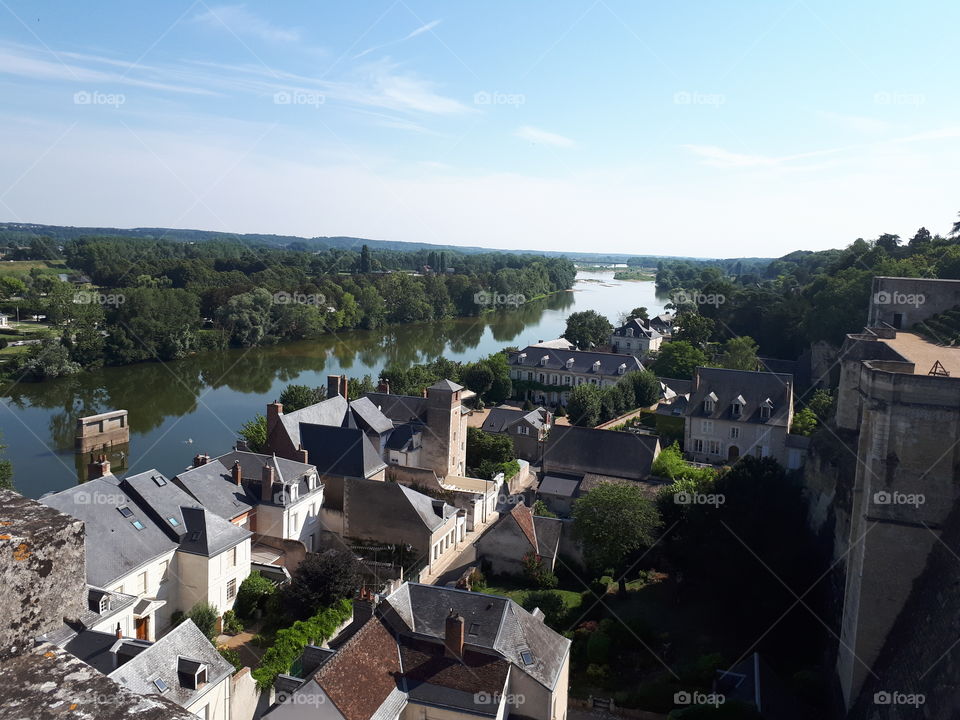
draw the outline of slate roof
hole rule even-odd
[[[62,646],[70,654],[82,660],[107,676],[118,667],[118,651],[122,658],[130,658],[145,650],[151,643],[147,641],[128,638],[118,639],[114,633],[85,630],[77,634]]]
[[[644,370],[642,365],[634,355],[572,350],[564,350],[530,346],[520,351],[514,351],[509,354],[509,365],[535,370],[562,371],[584,374],[597,374],[605,376],[617,376],[621,365],[626,364],[625,372]],[[599,374],[594,372],[593,368],[596,361],[600,362]],[[572,367],[566,368],[566,361],[573,358]],[[540,364],[543,357],[548,358],[545,365]]]
[[[657,436],[625,432],[578,427],[554,425],[548,438],[543,458],[544,471],[548,474],[559,472],[583,474],[592,473],[632,479],[642,479],[650,474],[658,442]]]
[[[303,448],[307,450],[309,459],[321,474],[349,477],[364,478],[371,476],[386,466],[382,458],[365,433],[358,428],[338,427],[301,423],[299,433]]]
[[[562,521],[556,518],[552,518],[539,516],[534,516],[533,519],[537,540],[536,552],[543,557],[548,558],[553,558],[557,553],[562,527]]]
[[[388,417],[395,423],[405,423],[412,420],[418,420],[425,421],[427,414],[427,399],[420,396],[410,396],[376,392],[366,394],[365,397],[378,407],[382,413]]]
[[[426,495],[404,485],[396,483],[402,494],[413,509],[421,519],[426,527],[432,531],[442,525],[446,520],[457,512],[455,507],[438,501]]]
[[[180,550],[189,553],[213,557],[251,537],[253,533],[203,508],[182,508],[185,531],[180,543]]]
[[[349,403],[349,407],[353,411],[353,415],[374,432],[381,434],[391,431],[394,427],[392,421],[378,409],[376,405],[367,397],[362,397]]]
[[[418,422],[406,422],[396,427],[390,435],[385,447],[390,450],[404,451],[414,449],[419,445],[418,438],[422,433],[424,426]]]
[[[614,329],[612,335],[619,337],[646,337],[650,339],[655,339],[663,336],[661,333],[638,318],[633,318],[622,325]],[[633,330],[633,335],[628,335],[627,330]]]
[[[438,381],[429,387],[428,390],[441,390],[453,392],[459,391],[464,389],[463,386],[457,384],[447,379],[443,379]]]
[[[562,350],[571,350],[575,349],[576,345],[563,337],[552,340],[544,341],[539,341],[530,345],[530,347],[550,348]]]
[[[546,474],[538,487],[538,493],[563,497],[574,497],[576,493],[582,478],[558,475],[554,474]]]
[[[793,380],[791,375],[772,373],[698,367],[686,412],[686,417],[719,419],[781,427],[788,426]],[[732,401],[740,396],[746,401],[740,417],[731,416]],[[770,419],[761,419],[760,407],[768,398],[773,404]],[[712,392],[716,397],[713,412],[705,412],[704,401]]]
[[[234,672],[234,667],[226,661],[192,621],[187,619],[153,644],[109,674],[111,678],[133,691],[145,695],[159,695],[183,707],[191,705],[209,690]],[[180,658],[186,658],[206,665],[207,682],[195,690],[182,685],[178,666]],[[169,689],[161,694],[154,682],[158,678],[162,679]]]
[[[119,487],[117,477],[107,475],[41,498],[40,502],[83,521],[85,526],[86,566],[87,581],[94,586],[108,586],[142,566],[175,549],[178,544],[139,507],[134,499]],[[130,518],[121,514],[120,508],[128,508],[131,513]],[[133,521],[139,521],[143,529],[134,527]]]
[[[494,407],[489,412],[482,425],[481,429],[488,432],[499,433],[504,433],[521,421],[525,420],[538,429],[544,428],[545,420],[545,409],[539,408],[529,411],[525,411],[513,408]]]
[[[348,403],[340,394],[325,400],[290,413],[283,413],[279,417],[291,440],[295,449],[301,443],[300,430],[300,423],[313,425],[338,426],[343,426],[348,408]]]
[[[693,379],[676,379],[672,378],[658,377],[661,387],[661,393],[666,397],[668,397],[688,394],[693,388]]]

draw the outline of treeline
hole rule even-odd
[[[53,327],[53,337],[10,363],[10,370],[36,379],[75,372],[79,367],[181,358],[193,352],[230,346],[245,347],[314,338],[340,330],[375,329],[391,324],[430,321],[477,315],[491,307],[489,300],[499,294],[535,298],[573,286],[575,266],[566,259],[494,253],[470,255],[428,251],[406,254],[391,252],[330,250],[318,253],[251,247],[235,242],[184,243],[106,238],[86,238],[65,243],[62,254],[69,268],[88,275],[94,287],[79,289],[37,272],[13,278],[0,288],[0,307],[16,304],[22,314],[44,314]],[[428,260],[453,271],[412,274],[403,270],[430,264]]]

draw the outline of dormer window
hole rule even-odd
[[[618,368],[618,373],[619,375],[623,375],[626,371],[627,367],[626,363],[622,363]]]
[[[593,372],[595,373],[599,373],[601,368],[601,363],[598,359],[598,361],[594,362],[592,368],[593,366]]]
[[[634,335],[634,329],[632,328],[627,328],[626,332],[626,336],[629,337],[633,337]]]
[[[570,357],[572,358],[568,358],[565,362],[565,366],[567,370],[569,370],[573,368],[574,362],[574,358]]]
[[[519,354],[519,361],[521,364],[525,361],[527,357],[527,353],[524,352]]]
[[[704,400],[703,407],[704,405],[704,412],[708,413],[712,413],[714,410],[718,399],[717,395],[712,391]]]
[[[99,599],[99,613],[102,614],[106,612],[110,609],[110,595],[105,595]]]
[[[761,419],[766,420],[770,418],[772,413],[773,405],[772,401],[768,398],[760,405],[760,415]]]
[[[742,395],[740,395],[734,399],[731,405],[731,413],[733,417],[741,417],[743,412],[743,407],[745,406],[746,402]]]
[[[541,366],[546,366],[548,362],[549,358],[548,354],[543,356],[541,357],[540,362]]]
[[[205,664],[198,661],[183,657],[178,657],[178,673],[180,684],[185,688],[194,690],[198,689],[207,682],[207,668]]]

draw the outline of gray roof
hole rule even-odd
[[[385,447],[391,450],[408,450],[420,446],[418,440],[422,434],[424,425],[418,421],[414,422],[408,422],[398,425],[390,435]]]
[[[626,365],[625,372],[644,370],[642,365],[634,355],[572,350],[561,350],[533,346],[529,346],[523,350],[510,352],[509,357],[509,365],[532,369],[559,370],[584,374],[597,374],[607,376],[618,376],[620,365]],[[599,373],[594,373],[594,364],[599,361],[600,365]],[[566,362],[573,359],[573,365],[567,369]],[[540,364],[543,357],[547,358],[545,366]]]
[[[537,543],[536,552],[543,557],[552,558],[557,554],[563,522],[559,519],[539,516],[534,515],[533,519],[535,528]]]
[[[698,367],[696,371],[695,386],[691,393],[686,413],[687,417],[721,419],[749,423],[786,427],[788,423],[793,383],[793,375],[716,368]],[[741,416],[733,417],[731,411],[732,401],[740,395],[746,400]],[[773,406],[770,417],[767,421],[761,418],[760,407],[769,398]],[[704,410],[704,400],[711,393],[717,397],[712,413]]]
[[[538,488],[538,494],[544,494],[562,497],[574,497],[582,478],[576,477],[570,477],[551,474],[545,475]]]
[[[590,473],[632,479],[641,479],[649,476],[658,446],[658,437],[634,433],[569,426],[554,425],[548,438],[543,458],[544,471],[550,475],[557,472],[571,474]]]
[[[438,381],[429,387],[428,390],[441,390],[453,392],[459,391],[464,389],[463,386],[457,384],[447,379],[443,379]]]
[[[442,641],[445,636],[445,621],[451,609],[464,618],[467,634],[465,638],[467,646],[496,652],[539,683],[551,689],[555,686],[569,650],[570,641],[546,626],[541,619],[535,617],[508,598],[439,586],[406,583],[384,600],[385,618],[399,632],[406,632]],[[530,651],[534,663],[526,666],[520,653]]]
[[[135,500],[118,486],[118,480],[111,474],[40,498],[40,502],[83,521],[85,526],[86,567],[87,581],[96,586],[107,586],[177,547],[177,543],[149,517],[146,511],[138,506]],[[120,508],[127,508],[132,515],[125,517]],[[134,521],[139,521],[142,529],[135,528]]]
[[[393,429],[393,422],[377,408],[377,407],[368,397],[362,397],[349,403],[353,417],[373,431],[380,434],[388,432]]]
[[[180,487],[170,481],[157,470],[150,471],[127,477],[120,481],[120,487],[138,502],[139,506],[174,539],[179,540],[185,532],[182,508],[199,506],[197,500]]]
[[[664,392],[668,390],[675,395],[683,395],[687,394],[692,390],[693,384],[692,379],[677,379],[671,378],[659,377],[657,378],[661,385],[661,391]]]
[[[184,507],[182,511],[186,530],[181,540],[179,550],[186,552],[211,557],[215,556],[251,537],[253,533],[201,507]]]
[[[295,448],[301,443],[300,433],[300,423],[317,425],[336,426],[342,426],[349,406],[345,398],[337,395],[320,402],[290,413],[283,413],[279,417]]]
[[[149,641],[126,638],[118,639],[114,633],[84,630],[77,634],[63,646],[66,651],[95,668],[103,674],[108,675],[113,672],[124,659],[132,658],[151,645]]]
[[[300,431],[302,446],[308,453],[309,458],[320,474],[348,477],[363,478],[371,476],[386,466],[380,454],[374,447],[366,433],[358,428],[337,427],[309,424],[301,424]]]
[[[380,409],[382,413],[396,423],[404,423],[415,419],[426,420],[427,406],[427,399],[421,396],[412,396],[383,393],[369,393],[364,396]]]
[[[457,512],[456,508],[448,504],[441,502],[401,484],[396,483],[409,504],[413,508],[429,529],[433,530],[439,527],[447,519]]]
[[[525,420],[538,430],[544,426],[544,416],[546,411],[542,408],[538,408],[528,411],[513,408],[499,407],[494,407],[489,412],[482,425],[481,429],[488,432],[499,433],[507,432],[512,427],[521,421]]]
[[[183,707],[191,705],[211,688],[233,673],[234,669],[222,656],[191,620],[187,619],[149,647],[108,675],[132,691],[145,695],[160,695]],[[206,666],[208,682],[195,690],[181,684],[178,668],[180,658],[190,659]],[[153,682],[158,678],[162,679],[169,689],[161,694]]]
[[[644,336],[653,339],[662,337],[662,334],[648,324],[638,318],[633,318],[614,330],[611,335],[621,337],[639,337]],[[633,334],[629,336],[627,330],[633,330]]]

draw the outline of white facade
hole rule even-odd
[[[185,709],[203,720],[231,720],[230,701],[231,677],[229,675],[215,685],[211,687],[199,698]]]

